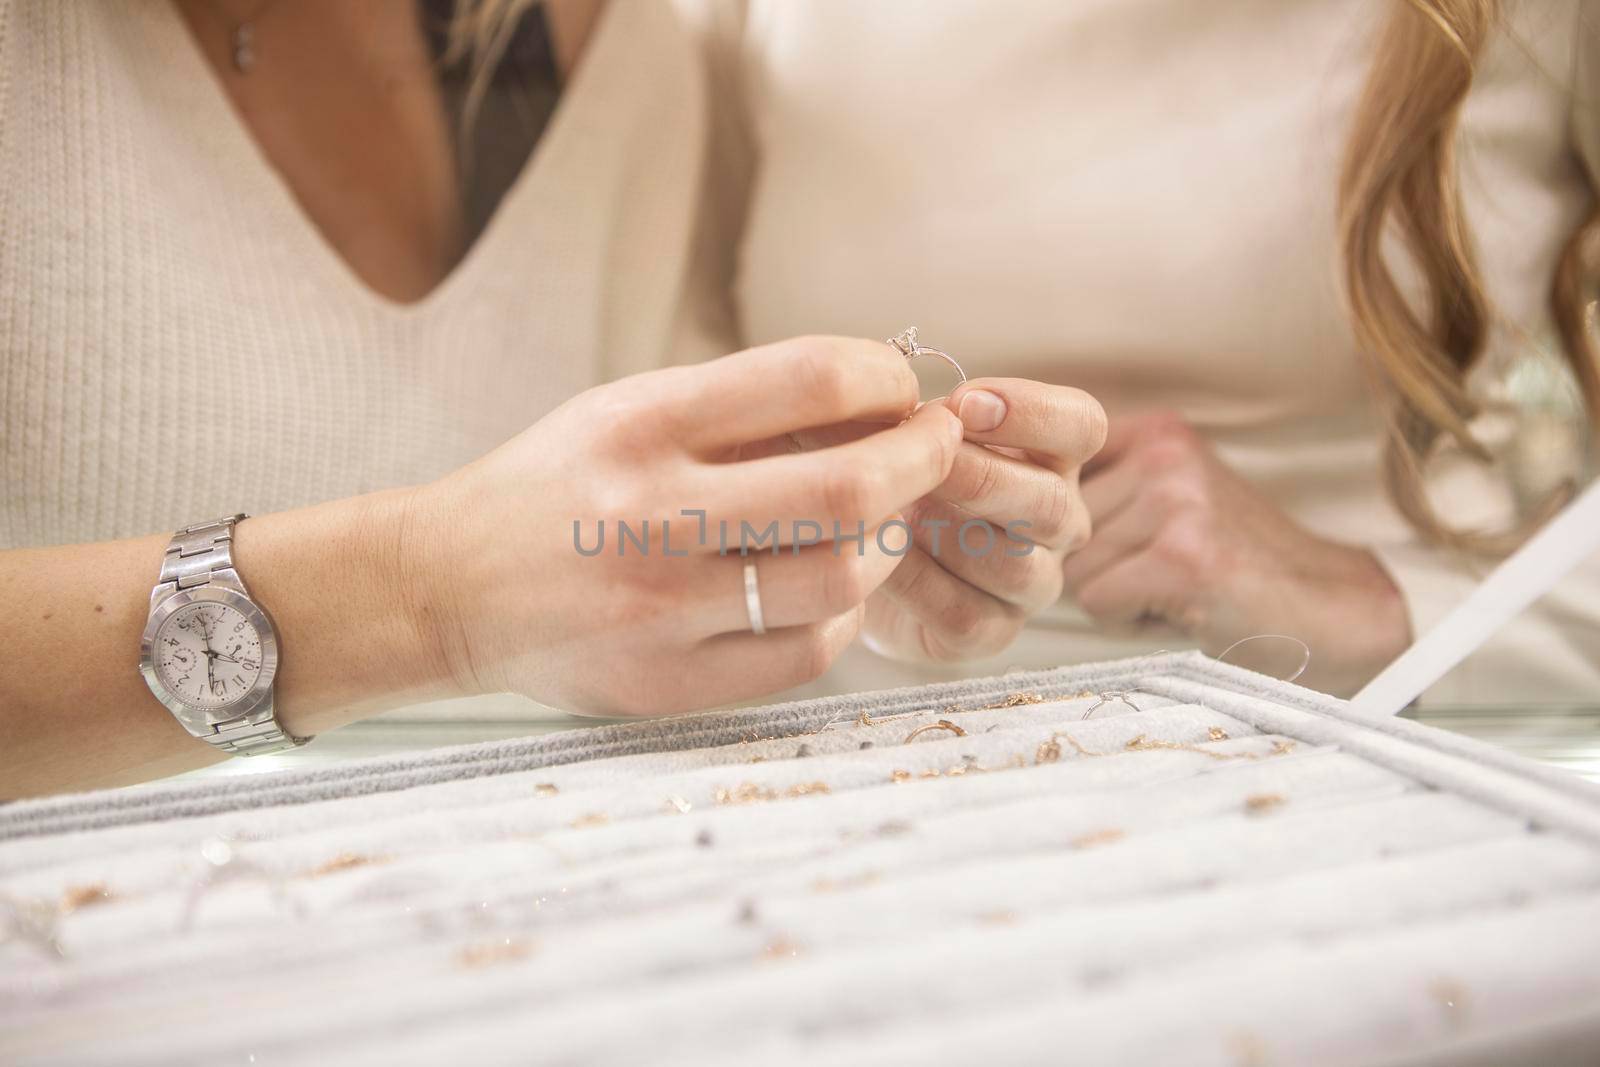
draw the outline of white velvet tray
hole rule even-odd
[[[1600,1059],[1600,789],[1457,736],[1398,720],[1355,722],[1329,698],[1187,654],[550,735],[327,768],[21,803],[0,810],[0,921],[22,933],[0,945],[0,1061],[9,1064],[510,1062],[547,1064],[1126,1063],[1177,1064],[1590,1064]]]

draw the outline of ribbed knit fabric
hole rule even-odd
[[[56,0],[0,0],[0,548],[99,540],[162,531],[221,513],[268,512],[439,476],[514,435],[571,395],[608,377],[661,363],[685,275],[703,145],[704,91],[693,47],[669,5],[643,0],[611,2],[542,142],[477,245],[437,290],[415,305],[399,306],[368,289],[323,240],[249,136],[171,4]]]

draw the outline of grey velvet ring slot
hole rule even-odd
[[[534,1046],[549,1063],[944,1062],[970,1057],[1055,1064],[1069,1042],[1073,1062],[1341,1062],[1451,1062],[1464,1047],[1492,1047],[1503,1061],[1547,1062],[1600,1029],[1600,797],[1592,786],[1459,737],[1403,721],[1353,721],[1341,702],[1189,653],[630,724],[346,765],[12,804],[0,814],[0,892],[8,901],[80,901],[50,920],[59,960],[16,940],[0,945],[1,1058],[10,1063],[241,1059],[266,1051],[278,1063],[444,1059],[516,1060]],[[251,987],[251,1013],[197,1013],[169,993],[201,981]],[[248,875],[209,884],[186,932],[180,920],[221,839]],[[1138,710],[1113,700],[1082,719],[1102,695],[1138,691]]]

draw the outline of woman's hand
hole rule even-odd
[[[767,346],[711,363],[630,378],[581,394],[496,451],[431,485],[392,489],[251,518],[234,528],[234,556],[254,598],[273,618],[282,654],[274,681],[275,712],[291,735],[312,736],[385,708],[477,692],[509,690],[577,710],[632,713],[668,712],[764,694],[817,675],[855,634],[862,603],[899,560],[878,547],[872,528],[946,479],[962,436],[958,418],[938,405],[916,414],[917,382],[900,354],[880,342],[811,338]],[[215,761],[222,753],[191,735],[147,689],[138,669],[141,636],[170,533],[127,540],[0,552],[0,603],[23,606],[0,617],[0,799],[138,781]],[[756,555],[767,634],[749,634],[739,544],[741,519],[760,537],[771,523],[790,549]],[[789,454],[791,431],[853,420],[874,424],[860,439],[809,454]],[[807,520],[831,537],[835,520],[852,540],[791,548],[814,537]],[[617,519],[644,542],[618,554]],[[731,522],[732,555],[718,555],[718,522]],[[591,550],[603,519],[607,525],[606,551],[585,556],[573,540]],[[709,542],[701,543],[687,509],[703,509]]]
[[[946,479],[908,508],[905,517],[914,534],[914,546],[868,604],[864,635],[872,648],[891,657],[909,660],[954,660],[996,653],[1010,644],[1028,618],[1057,600],[1062,591],[1062,560],[1090,538],[1090,517],[1079,490],[1079,468],[1101,448],[1106,430],[1105,412],[1093,398],[1077,389],[1018,379],[988,378],[965,382],[943,404],[961,418],[966,436]],[[984,520],[993,531],[993,541],[974,520]]]
[[[1397,589],[1369,551],[1315,537],[1219,460],[1207,442],[1176,414],[1155,414],[1115,420],[1103,451],[1086,470],[1083,490],[1094,524],[1094,534],[1085,547],[1065,561],[1066,587],[1088,614],[1108,629],[1134,630],[1154,623],[1173,626],[1215,656],[1241,638],[1268,633],[1296,637],[1308,646],[1313,654],[1303,682],[1331,692],[1351,693],[1402,651],[1411,640],[1407,611]]]
[[[513,690],[572,710],[628,714],[666,713],[753,697],[801,683],[821,673],[857,633],[863,603],[899,562],[876,541],[876,527],[946,480],[961,440],[960,420],[939,404],[916,412],[917,381],[901,355],[881,342],[805,337],[751,350],[708,363],[636,376],[583,393],[492,454],[419,493],[412,540],[431,564],[422,611],[437,613],[449,670],[466,692]],[[753,554],[767,633],[751,634],[738,547],[743,523],[754,540],[774,525],[781,552],[765,540]],[[836,446],[797,454],[785,447],[788,433],[837,423],[877,423],[877,431]],[[621,540],[618,522],[625,523],[636,540]],[[883,544],[893,551],[901,540],[890,532]]]

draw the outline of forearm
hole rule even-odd
[[[189,735],[149,691],[138,671],[140,637],[169,534],[131,540],[0,553],[0,777],[0,798],[120,784],[165,775],[216,761],[216,750]],[[425,530],[409,521],[414,492],[400,489],[247,520],[235,532],[233,555],[252,596],[274,618],[282,654],[275,682],[275,704],[285,729],[298,736],[316,734],[389,706],[458,694],[445,658],[428,589],[432,569]]]

